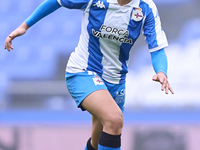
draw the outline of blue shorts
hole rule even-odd
[[[82,110],[86,110],[81,106],[81,102],[90,94],[95,91],[105,89],[103,90],[108,90],[113,98],[116,102],[122,111],[123,112],[124,111],[125,97],[125,83],[123,84],[114,84],[107,82],[100,77],[97,73],[90,71],[84,71],[86,72],[74,73],[66,73],[65,80],[66,78],[66,84],[69,92],[75,101],[77,105],[77,107],[81,108]]]

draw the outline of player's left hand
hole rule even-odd
[[[174,93],[174,92],[169,83],[166,75],[162,72],[158,72],[157,74],[153,76],[152,80],[155,81],[160,82],[162,86],[161,89],[163,92],[164,90],[167,95],[169,90],[173,95]]]

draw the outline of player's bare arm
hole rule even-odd
[[[27,24],[26,24],[24,21],[21,25],[10,34],[9,35],[6,39],[5,41],[4,48],[5,49],[6,49],[10,52],[11,49],[13,49],[12,42],[12,41],[15,37],[20,36],[26,33],[27,29],[29,28]]]
[[[167,95],[169,91],[173,94],[174,94],[174,92],[168,81],[167,76],[162,72],[158,72],[157,74],[153,76],[152,80],[155,81],[160,82],[162,86],[161,89],[163,92],[164,90]]]

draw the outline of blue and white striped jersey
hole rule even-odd
[[[156,51],[168,46],[167,40],[164,32],[162,29],[160,20],[156,6],[152,0],[133,0],[129,3],[127,5],[121,6],[118,4],[117,0],[57,0],[60,5],[67,8],[72,9],[79,9],[83,11],[82,26],[82,30],[79,41],[78,45],[75,50],[71,55],[67,64],[66,71],[71,73],[75,73],[87,70],[93,71],[99,74],[105,80],[111,83],[117,84],[125,82],[126,74],[128,71],[127,67],[127,63],[129,59],[129,55],[130,51],[136,40],[139,37],[140,33],[144,33],[150,52]]]

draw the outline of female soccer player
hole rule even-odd
[[[70,57],[66,69],[66,83],[69,91],[79,108],[86,110],[92,115],[92,133],[86,145],[85,150],[121,150],[121,135],[123,124],[123,114],[125,99],[125,82],[127,70],[127,62],[129,58],[129,53],[136,40],[141,32],[145,35],[151,56],[153,66],[156,74],[152,79],[161,83],[161,90],[168,94],[169,90],[172,94],[174,93],[167,79],[167,60],[164,48],[168,45],[166,37],[161,25],[156,6],[152,0],[46,0],[34,11],[32,15],[8,36],[5,41],[5,47],[9,52],[12,48],[12,40],[16,37],[22,35],[34,24],[44,17],[53,12],[62,6],[71,9],[79,9],[83,11],[82,24],[82,31],[78,45]]]

